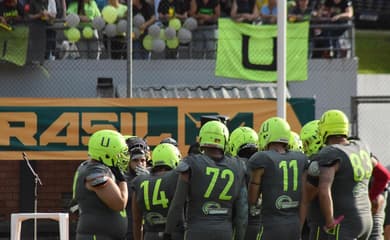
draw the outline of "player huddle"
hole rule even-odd
[[[174,139],[165,139],[155,147],[150,156],[146,142],[138,137],[126,136],[111,130],[101,130],[91,135],[88,146],[89,159],[80,165],[74,177],[74,200],[79,206],[79,217],[76,235],[76,240],[163,239],[209,240],[242,239],[288,240],[311,239],[368,239],[372,230],[372,206],[385,189],[390,178],[388,171],[374,158],[366,145],[361,140],[349,138],[349,122],[344,113],[338,110],[329,110],[322,115],[320,120],[311,121],[302,127],[300,134],[291,131],[288,121],[274,116],[263,122],[258,132],[248,127],[239,127],[230,133],[223,121],[213,120],[202,124],[199,134],[199,151],[183,158]]]

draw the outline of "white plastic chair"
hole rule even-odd
[[[21,230],[22,226],[22,222],[29,219],[49,219],[54,220],[59,222],[59,226],[60,240],[69,240],[69,217],[68,213],[14,213],[12,214],[11,215],[11,226],[10,224],[11,230],[10,228],[11,234],[11,240],[20,240]]]

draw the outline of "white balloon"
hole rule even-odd
[[[112,24],[107,24],[104,30],[105,34],[109,37],[115,37],[117,34],[117,28],[116,24],[110,23]]]
[[[145,19],[141,14],[137,14],[136,16],[135,14],[133,21],[134,27],[138,28],[143,24],[145,23]]]
[[[70,13],[70,14],[66,16],[65,21],[67,26],[71,28],[72,27],[77,27],[80,22],[80,19],[78,15],[74,13]]]
[[[103,18],[99,16],[96,16],[92,21],[92,26],[99,31],[103,30],[106,24]]]
[[[178,32],[178,36],[179,42],[184,44],[189,43],[192,39],[192,32],[185,28],[180,28]]]
[[[148,28],[148,34],[152,36],[153,39],[158,39],[160,36],[160,27],[158,25],[154,24],[152,25]]]
[[[165,41],[160,39],[154,39],[152,43],[152,49],[154,52],[158,52],[159,53],[164,51],[166,46]]]
[[[171,40],[175,38],[176,36],[176,30],[170,27],[167,27],[165,30],[165,37],[167,40]]]
[[[195,18],[191,17],[187,18],[184,22],[183,27],[191,31],[195,30],[198,26],[197,21]]]
[[[124,33],[128,32],[127,31],[127,20],[121,19],[117,24],[117,32],[121,34]]]

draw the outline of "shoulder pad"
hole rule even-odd
[[[340,161],[340,156],[339,154],[341,150],[333,145],[328,145],[321,149],[321,150],[317,156],[318,160],[319,166],[324,167],[330,167]]]
[[[188,164],[184,161],[180,161],[179,165],[175,168],[175,171],[180,173],[188,171],[190,169],[190,165]]]
[[[91,185],[95,187],[98,186],[105,184],[108,180],[108,176],[106,174],[102,173],[98,172],[100,173],[92,173],[86,176],[86,181],[88,181]]]
[[[308,175],[316,177],[318,177],[320,173],[320,170],[319,165],[317,161],[311,161],[309,164],[307,172],[308,172]]]

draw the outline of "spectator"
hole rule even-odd
[[[325,23],[334,24],[335,28],[329,28],[323,29],[319,32],[319,36],[327,38],[326,40],[315,41],[315,47],[324,48],[330,49],[323,52],[322,57],[328,58],[332,57],[336,58],[345,57],[346,55],[346,50],[342,48],[340,42],[344,42],[348,40],[342,35],[345,35],[347,28],[343,27],[336,26],[340,24],[345,24],[349,22],[353,16],[353,9],[351,0],[326,0],[319,10],[318,14],[320,18]],[[346,42],[344,45],[348,45]]]
[[[99,130],[90,137],[88,144],[88,154],[90,159],[84,162],[79,166],[75,175],[73,192],[74,200],[78,205],[80,213],[76,233],[76,239],[123,239],[126,233],[127,225],[127,219],[124,211],[128,198],[127,184],[122,171],[126,170],[129,160],[128,149],[124,137],[118,132],[111,130]]]
[[[122,3],[118,0],[108,0],[108,5],[112,6],[116,9],[117,13],[118,20],[123,19],[127,20],[127,13],[128,9],[127,5],[126,5]]]
[[[176,18],[180,20],[183,23],[188,16],[188,12],[190,7],[189,0],[161,0],[158,7],[159,19],[163,24],[163,25],[168,26],[169,20]],[[166,48],[165,51],[165,58],[170,59],[174,59],[176,58],[178,53],[178,49],[177,48],[173,49]]]
[[[232,5],[233,0],[220,0],[220,5],[221,13],[220,17],[229,17],[231,12]]]
[[[5,0],[1,2],[0,3],[0,22],[4,24],[8,24],[11,25],[18,22],[22,21],[24,17],[24,9],[22,4],[17,0]]]
[[[297,0],[297,2],[296,6],[292,8],[288,15],[288,20],[291,22],[296,22],[305,21],[309,20],[313,9],[309,8],[309,0]]]
[[[33,30],[29,29],[41,37],[45,35],[46,43],[41,40],[35,41],[35,48],[42,49],[46,49],[45,54],[45,59],[51,59],[55,58],[56,40],[56,31],[48,28],[53,22],[57,15],[57,8],[55,0],[31,0],[29,4],[30,8],[28,16],[33,23],[29,26],[35,29]],[[47,45],[40,48],[36,45],[42,43]]]
[[[100,11],[102,11],[103,8],[108,4],[108,0],[95,0],[96,3]]]
[[[132,182],[133,193],[132,194],[132,204],[134,239],[161,239],[159,236],[164,232],[165,228],[167,213],[175,192],[178,177],[178,173],[174,171],[181,158],[180,152],[177,151],[176,147],[168,143],[163,143],[156,146],[152,154],[152,167],[150,175],[137,176]],[[177,240],[182,240],[184,236],[184,226],[182,221],[172,236],[172,239]]]
[[[215,59],[216,49],[216,25],[221,13],[219,0],[191,0],[190,12],[190,16],[194,17],[198,22],[198,28],[193,32],[192,43],[192,47],[193,51],[192,56],[194,58],[198,58]]]
[[[256,20],[259,16],[259,11],[256,4],[255,0],[233,0],[233,2],[230,15],[233,20],[237,22],[240,22],[251,23]]]
[[[105,41],[104,41],[106,49],[108,49],[110,53],[110,57],[113,59],[126,59],[127,57],[127,48],[126,37],[126,33],[118,33],[116,36],[109,38],[105,35],[104,36]],[[118,18],[117,21],[119,21],[122,19],[127,21],[127,5],[125,5],[119,2],[119,0],[108,0],[108,5],[112,6],[116,9]]]
[[[227,127],[222,123],[218,121],[209,121],[201,127],[199,134],[200,139],[199,141],[202,154],[192,155],[188,156],[181,161],[176,169],[180,174],[174,198],[170,206],[167,217],[166,232],[168,235],[173,233],[177,225],[182,219],[184,207],[186,202],[186,212],[187,228],[185,234],[187,239],[212,239],[230,239],[234,236],[233,229],[238,229],[245,233],[247,218],[247,197],[244,176],[244,171],[242,163],[233,158],[227,157],[224,153],[227,149],[227,143],[229,135]],[[238,235],[236,239],[243,239],[244,235]]]
[[[372,228],[371,201],[376,201],[381,192],[385,189],[390,176],[386,169],[372,157],[368,148],[361,140],[348,140],[347,137],[349,133],[349,123],[348,119],[344,113],[338,110],[329,110],[322,115],[319,124],[319,130],[322,140],[326,146],[321,149],[315,159],[319,165],[319,180],[318,195],[320,206],[325,222],[324,230],[329,234],[336,235],[340,239],[368,239]],[[374,180],[369,192],[368,185],[372,174]]]
[[[263,5],[260,11],[260,16],[263,24],[276,24],[277,22],[277,0],[269,0],[268,3],[268,4]]]
[[[94,18],[101,15],[99,8],[94,0],[78,0],[70,3],[67,10],[67,14],[73,13],[79,15],[80,19],[80,26],[88,26]],[[89,41],[81,41],[77,42],[77,46],[81,58],[96,59],[100,59],[100,45],[98,41],[98,37],[97,31],[94,31],[94,39]]]
[[[153,24],[156,20],[156,16],[155,15],[153,6],[144,0],[134,0],[132,1],[133,7],[133,17],[139,17],[136,15],[141,15],[144,20],[142,24],[136,29],[138,30],[140,35],[133,38],[133,58],[136,59],[145,59],[149,56],[148,55],[147,51],[143,48],[142,42],[144,37],[146,36],[148,27]]]
[[[288,144],[290,136],[290,126],[284,119],[277,117],[273,117],[266,120],[261,126],[259,132],[259,149],[263,151],[259,151],[250,157],[248,166],[250,173],[250,180],[248,190],[248,199],[250,206],[250,211],[256,208],[261,194],[261,223],[258,229],[259,233],[259,239],[272,239],[295,240],[300,239],[299,207],[301,194],[301,181],[302,175],[307,158],[302,152],[288,150]]]
[[[268,4],[268,0],[256,0],[256,6],[258,7],[259,11],[262,7],[263,6]]]
[[[158,6],[159,20],[165,24],[163,25],[167,25],[169,20],[173,18],[177,18],[181,20],[183,22],[188,16],[188,12],[190,7],[189,0],[161,0]]]

